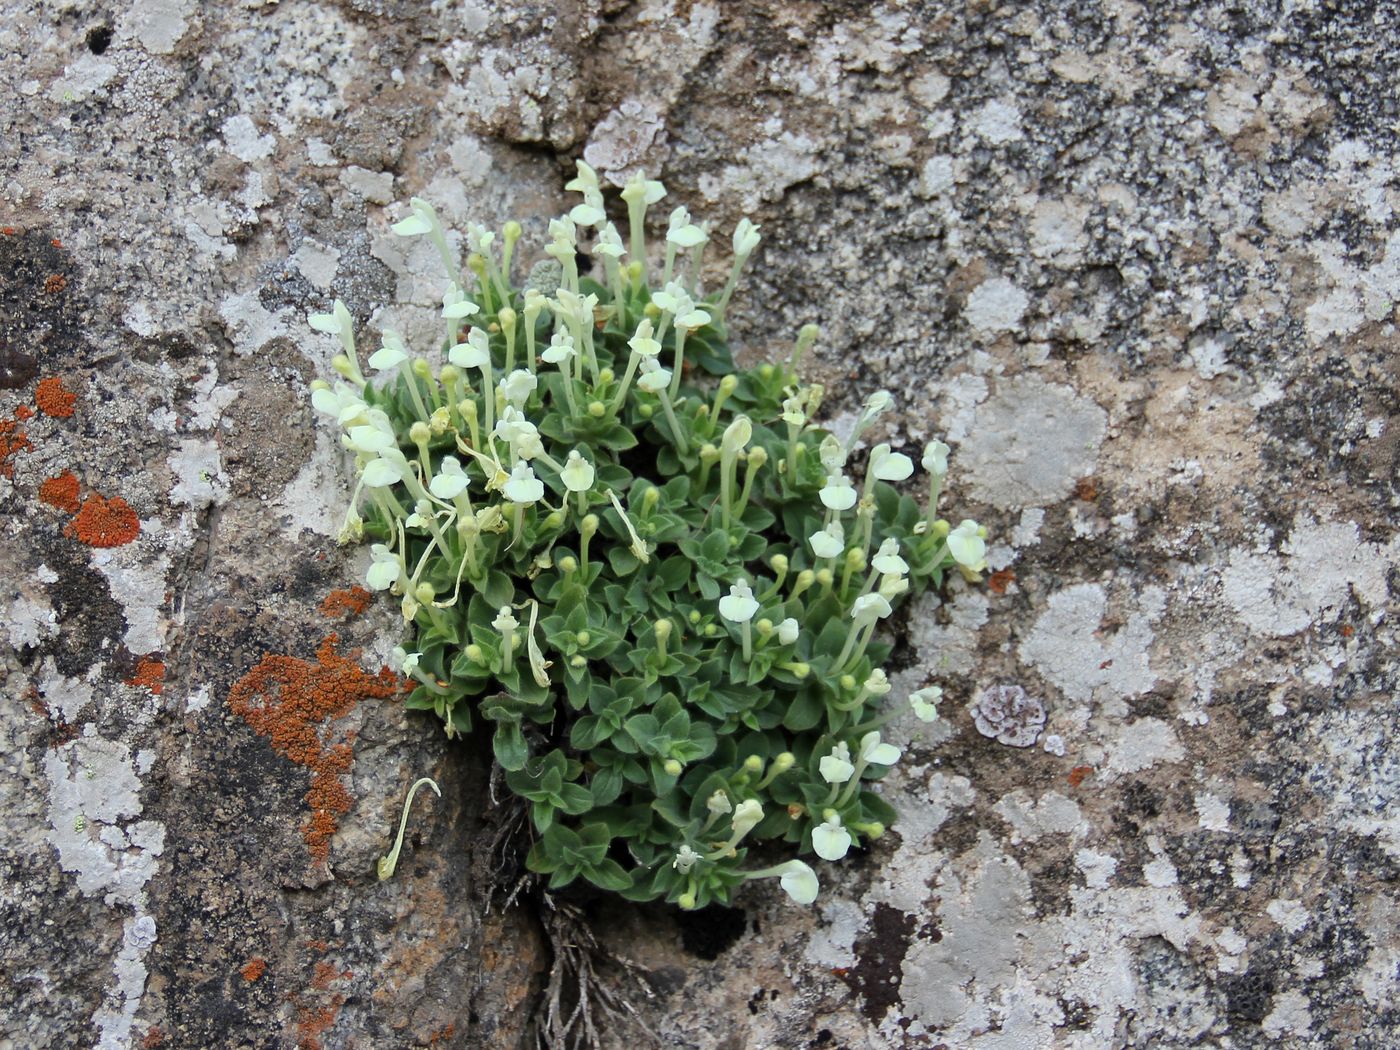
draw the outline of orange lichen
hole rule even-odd
[[[78,478],[68,470],[59,475],[48,479],[41,483],[39,490],[39,498],[43,502],[71,514],[78,512],[80,506]]]
[[[433,1032],[428,1036],[426,1041],[428,1046],[436,1046],[451,1039],[455,1034],[455,1023],[448,1023],[446,1026]]]
[[[297,1046],[302,1050],[321,1050],[320,1036],[333,1025],[344,1001],[344,996],[334,996],[328,1005],[317,1008],[304,1007],[299,1010],[296,1024],[298,1039]]]
[[[1067,779],[1070,785],[1074,787],[1080,786],[1083,782],[1093,771],[1093,766],[1075,766],[1068,775]]]
[[[165,1041],[165,1034],[161,1028],[153,1026],[146,1030],[141,1043],[142,1050],[151,1050],[162,1045]]]
[[[15,419],[21,421],[26,421],[30,419],[34,416],[34,411],[29,405],[19,405],[15,412]]]
[[[269,654],[230,688],[229,706],[260,735],[268,738],[275,751],[311,771],[313,781],[304,798],[313,812],[303,827],[303,836],[315,861],[326,862],[339,817],[349,811],[353,802],[341,779],[353,762],[353,751],[347,743],[329,743],[323,736],[323,728],[348,714],[360,701],[393,697],[401,688],[400,678],[385,667],[375,676],[362,669],[353,658],[334,651],[339,639],[333,633],[319,645],[316,664],[289,656]]]
[[[24,431],[20,429],[16,419],[0,419],[0,477],[13,478],[14,457],[21,452],[32,450],[33,446]]]
[[[66,287],[67,282],[65,277],[61,274],[51,274],[45,279],[44,286],[44,292],[47,294],[60,294]]]
[[[131,678],[127,679],[125,684],[143,688],[154,695],[160,695],[163,690],[163,685],[166,668],[164,663],[150,657],[143,657],[138,662],[136,670]]]
[[[6,226],[0,229],[0,234],[7,236],[13,236],[17,233],[17,229],[12,226]]]
[[[1077,499],[1086,502],[1094,502],[1098,496],[1098,488],[1096,478],[1089,476],[1079,479],[1076,483],[1074,493]]]
[[[260,957],[253,957],[238,971],[246,982],[254,982],[263,976],[267,968],[265,960]]]
[[[118,547],[131,542],[139,535],[140,522],[133,509],[121,497],[106,498],[94,492],[84,500],[76,516],[65,528],[65,533],[90,546],[102,548]]]
[[[77,395],[64,387],[61,378],[56,376],[42,379],[37,385],[35,393],[35,403],[44,414],[57,418],[65,418],[73,416]]]
[[[988,589],[997,594],[1005,594],[1009,586],[1015,579],[1015,573],[1007,568],[992,573],[988,580]]]
[[[372,599],[371,592],[357,585],[347,589],[337,589],[330,592],[323,601],[320,610],[326,617],[342,617],[346,619],[354,618],[364,613]]]

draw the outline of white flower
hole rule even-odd
[[[708,236],[702,228],[691,223],[688,210],[682,206],[674,209],[669,218],[667,241],[680,248],[689,249],[704,243],[708,240]]]
[[[802,427],[807,423],[807,417],[804,407],[804,399],[798,396],[786,398],[782,403],[783,411],[781,418],[789,426]]]
[[[705,310],[697,308],[678,314],[675,318],[675,323],[678,328],[683,328],[689,331],[693,331],[710,323],[711,315]]]
[[[473,328],[469,331],[467,342],[454,345],[448,352],[449,362],[460,368],[482,368],[490,362],[489,337],[483,329]]]
[[[622,241],[614,225],[609,222],[602,229],[593,250],[595,254],[608,256],[614,259],[619,259],[625,251]]]
[[[531,504],[541,499],[544,494],[544,485],[536,476],[532,467],[525,462],[517,463],[503,489],[506,498],[516,504]]]
[[[643,358],[640,368],[641,374],[636,381],[638,388],[648,393],[658,394],[667,388],[672,378],[672,371],[662,368],[654,358]]]
[[[694,851],[688,844],[683,844],[673,860],[673,868],[683,874],[688,873],[701,858],[700,854]]]
[[[780,644],[784,646],[794,644],[799,636],[799,624],[795,618],[789,617],[780,622],[777,627],[777,637]]]
[[[397,334],[390,330],[386,330],[383,334],[383,346],[369,357],[368,362],[371,367],[381,372],[390,371],[400,366],[409,356],[405,346]]]
[[[372,563],[367,573],[366,580],[371,589],[377,591],[388,589],[398,580],[401,570],[401,563],[398,555],[392,552],[383,544],[374,544],[371,548]]]
[[[759,227],[752,223],[750,219],[744,217],[739,222],[733,234],[732,244],[735,255],[745,259],[756,249],[761,240]]]
[[[851,616],[857,626],[862,627],[870,625],[878,619],[890,616],[892,609],[890,603],[885,597],[877,593],[870,593],[858,596],[852,604]]]
[[[819,457],[823,467],[828,475],[837,474],[842,470],[846,461],[846,452],[840,441],[833,435],[827,434],[819,444]]]
[[[794,902],[805,905],[813,903],[820,890],[818,879],[810,866],[799,860],[792,860],[774,869],[781,873],[780,884],[782,888]]]
[[[714,792],[707,798],[706,805],[709,812],[717,816],[729,813],[733,810],[728,796],[722,788]]]
[[[854,773],[854,766],[850,761],[849,746],[844,742],[840,742],[834,746],[830,754],[822,758],[819,762],[819,771],[824,780],[830,784],[843,784],[849,781]]]
[[[498,614],[492,622],[492,626],[503,634],[514,631],[519,625],[509,605],[504,605],[499,608]]]
[[[752,436],[752,421],[745,415],[739,415],[728,425],[723,433],[721,441],[721,451],[730,455],[735,455],[748,444]]]
[[[844,535],[844,529],[839,521],[833,520],[826,528],[811,535],[808,540],[814,554],[818,558],[834,558],[840,555],[845,548]]]
[[[886,695],[890,691],[891,686],[885,671],[877,668],[871,674],[863,684],[863,689],[871,695],[877,697]]]
[[[351,427],[345,436],[346,444],[355,451],[378,454],[397,448],[397,440],[392,431],[386,432],[382,427],[366,424]]]
[[[755,616],[760,607],[759,603],[754,597],[750,586],[746,580],[742,580],[731,586],[729,595],[720,599],[718,605],[720,614],[727,620],[737,623],[747,623]]]
[[[381,457],[373,460],[365,466],[363,473],[363,483],[370,488],[385,488],[402,481],[404,477],[404,469],[398,461]]]
[[[495,239],[495,234],[479,224],[473,223],[468,223],[466,229],[466,240],[471,250],[479,255],[488,255],[491,246]]]
[[[749,832],[762,821],[764,814],[761,804],[756,800],[749,799],[742,802],[736,807],[731,818],[731,839],[737,840]]]
[[[628,182],[621,192],[622,198],[629,203],[639,200],[649,206],[658,202],[666,196],[665,186],[660,181],[652,180],[646,180],[639,171]]]
[[[400,236],[412,236],[425,234],[431,232],[434,227],[433,217],[434,213],[430,205],[418,198],[411,198],[412,211],[410,215],[390,227],[392,232]]]
[[[443,297],[443,308],[441,316],[446,319],[460,319],[479,313],[479,307],[474,303],[468,300],[459,286],[454,283],[449,286]]]
[[[827,820],[812,830],[812,842],[814,851],[824,860],[835,861],[845,856],[852,842],[850,834],[842,825],[839,815],[833,812]]]
[[[408,527],[428,528],[434,516],[432,503],[425,499],[419,499],[414,505],[414,512],[406,518],[404,524]]]
[[[851,509],[857,501],[858,495],[848,477],[843,474],[829,475],[824,487],[819,492],[819,498],[825,507],[838,511],[845,511]]]
[[[892,452],[890,445],[882,443],[873,449],[870,456],[870,470],[874,477],[882,481],[895,482],[905,480],[913,474],[913,461],[904,454]]]
[[[328,334],[340,336],[347,332],[354,326],[349,313],[343,302],[337,299],[334,303],[332,312],[313,314],[308,317],[308,323],[314,330]]]
[[[445,456],[441,461],[437,472],[429,484],[429,490],[432,495],[440,499],[453,499],[468,487],[469,480],[458,460],[452,456]]]
[[[925,470],[940,477],[946,476],[948,469],[947,458],[951,448],[940,440],[933,440],[926,445],[921,463]]]
[[[542,351],[541,358],[548,364],[562,365],[571,359],[576,352],[573,338],[565,332],[557,332],[552,336],[550,346]]]
[[[893,402],[893,397],[888,391],[878,390],[869,396],[863,405],[862,418],[868,422],[877,417],[889,408]]]
[[[587,492],[592,486],[595,479],[595,467],[581,455],[578,450],[572,450],[568,455],[566,462],[560,473],[560,477],[569,492]]]
[[[929,686],[910,694],[909,700],[915,716],[920,720],[927,723],[934,722],[938,717],[937,703],[942,699],[943,690],[937,686]]]
[[[537,380],[534,374],[526,370],[517,369],[501,380],[498,385],[508,402],[518,408],[522,407],[537,387]]]
[[[957,563],[969,569],[978,570],[985,566],[986,543],[981,534],[980,528],[975,521],[964,519],[956,528],[951,531],[946,540],[950,552]]]
[[[592,227],[606,221],[606,215],[602,208],[586,202],[573,207],[569,213],[569,218],[580,227]]]
[[[592,193],[601,193],[600,184],[595,168],[579,158],[576,162],[576,176],[564,185],[566,191],[582,193],[586,196]]]
[[[906,577],[894,575],[884,575],[877,590],[879,594],[887,600],[892,602],[895,597],[909,590],[909,581]]]
[[[653,292],[651,297],[656,306],[674,315],[686,314],[695,309],[695,304],[682,285],[675,281],[670,281],[662,291]]]
[[[525,460],[532,460],[543,454],[544,450],[543,444],[533,424],[526,424],[527,429],[522,428],[517,434],[513,447],[518,455]]]
[[[639,324],[633,337],[629,340],[628,344],[632,351],[644,358],[654,358],[659,354],[662,348],[660,343],[653,338],[654,330],[652,323],[649,319],[644,318]]]
[[[910,571],[907,563],[899,554],[899,540],[894,537],[889,537],[883,541],[876,555],[872,560],[873,567],[883,575],[902,575]]]
[[[517,445],[526,435],[536,431],[535,427],[515,405],[506,405],[502,411],[494,427],[493,434],[513,446]]]
[[[314,409],[326,415],[335,417],[338,423],[344,424],[366,411],[367,405],[356,393],[343,383],[337,383],[334,388],[320,386],[313,390],[311,399]]]
[[[876,765],[891,766],[899,760],[901,753],[900,749],[890,744],[881,742],[881,735],[877,729],[864,735],[861,739],[858,755],[861,761],[868,765]]]
[[[396,646],[391,653],[391,658],[403,674],[411,674],[417,667],[422,656],[421,652],[408,653],[401,647]]]

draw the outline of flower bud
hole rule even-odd
[[[780,575],[787,572],[789,565],[789,560],[784,554],[775,554],[770,561],[770,565],[773,570]]]
[[[792,768],[796,760],[794,755],[790,752],[783,752],[774,758],[773,767],[779,773],[784,772]]]
[[[427,423],[420,420],[413,423],[409,431],[410,440],[419,445],[426,444],[431,438],[431,430]]]
[[[664,646],[671,636],[673,629],[673,625],[671,621],[667,619],[659,619],[653,624],[654,635],[656,639],[657,643]]]
[[[426,582],[422,582],[415,588],[415,596],[418,602],[424,605],[429,605],[434,601],[436,594],[435,590],[431,584]]]
[[[593,536],[598,530],[600,522],[597,515],[591,513],[584,516],[580,522],[580,532],[586,538]]]
[[[439,373],[439,378],[442,383],[450,386],[460,381],[462,374],[460,369],[456,366],[449,364],[445,364],[441,369]]]
[[[576,669],[584,669],[587,665],[587,659],[581,655],[576,655],[570,659],[570,666]]]
[[[429,380],[432,376],[431,368],[427,360],[420,357],[413,360],[410,366],[414,376],[422,380]]]
[[[558,560],[558,568],[562,573],[569,574],[577,570],[578,564],[577,559],[570,555],[565,555]]]
[[[549,513],[545,518],[543,522],[543,527],[548,530],[556,530],[562,527],[564,523],[564,513],[558,509]]]
[[[615,378],[615,374],[611,368],[604,368],[600,370],[598,378],[600,384],[607,384],[612,382]]]
[[[857,686],[856,678],[849,674],[843,674],[838,681],[839,687],[844,691],[850,692],[855,690]]]
[[[834,579],[834,575],[831,569],[824,568],[816,572],[816,583],[824,587],[830,587]]]
[[[470,661],[480,664],[483,660],[483,651],[478,644],[472,643],[467,646],[464,651]]]
[[[677,777],[683,772],[683,766],[677,759],[668,759],[663,765],[663,770],[668,776]]]
[[[743,764],[744,770],[750,773],[757,774],[762,772],[764,764],[762,759],[757,755],[750,755],[745,760]]]
[[[575,637],[578,645],[583,646],[588,646],[591,642],[591,634],[588,630],[578,631]]]
[[[767,618],[762,618],[755,622],[755,628],[761,638],[766,638],[773,633],[775,626],[771,620]]]
[[[587,412],[590,417],[595,418],[600,418],[606,414],[606,406],[602,401],[594,400],[587,407]]]
[[[678,906],[684,910],[693,910],[696,906],[696,898],[694,894],[689,892],[684,892],[677,899]]]

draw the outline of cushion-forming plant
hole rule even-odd
[[[644,214],[666,195],[661,183],[637,176],[622,191],[630,227],[627,241],[608,218],[596,174],[582,162],[569,185],[584,201],[550,224],[547,255],[519,281],[519,223],[495,233],[470,225],[465,269],[431,205],[416,198],[394,233],[431,240],[447,273],[435,365],[388,329],[367,361],[378,381],[365,380],[345,305],[309,320],[343,344],[333,364],[342,382],[313,384],[313,405],[337,423],[358,475],[341,542],[371,541],[368,586],[397,595],[413,640],[395,658],[416,684],[406,705],[436,712],[451,734],[488,730],[508,787],[528,803],[535,835],[527,864],[559,888],[579,878],[637,900],[664,898],[688,909],[725,901],[746,880],[776,876],[793,900],[811,903],[819,881],[800,853],[835,862],[858,842],[878,837],[897,814],[871,787],[901,756],[880,729],[904,710],[931,722],[942,691],[931,685],[892,705],[880,626],[901,602],[956,569],[972,580],[985,566],[985,531],[967,519],[955,527],[936,516],[949,448],[935,440],[921,454],[929,488],[924,510],[893,486],[914,474],[911,457],[878,443],[853,478],[852,452],[892,397],[874,393],[843,440],[813,425],[824,391],[799,379],[800,358],[819,333],[803,327],[787,360],[735,369],[724,323],[740,274],[761,238],[747,218],[732,233],[733,261],[722,288],[703,294],[699,275],[710,232],[681,206],[670,213],[661,260],[648,262]],[[602,266],[598,280],[579,272],[581,234]]]

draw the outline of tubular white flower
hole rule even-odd
[[[687,314],[695,309],[695,304],[682,285],[675,281],[671,281],[665,285],[664,289],[652,293],[652,302],[661,309],[673,315]]]
[[[799,396],[794,396],[786,399],[782,402],[783,412],[780,418],[784,423],[799,428],[805,426],[808,418],[804,410],[805,400]]]
[[[721,453],[732,457],[747,446],[752,436],[752,421],[745,415],[739,415],[726,427],[721,439]]]
[[[793,860],[777,867],[774,872],[780,875],[780,886],[794,902],[804,905],[808,905],[814,902],[820,891],[820,886],[814,871],[805,863],[799,860]]]
[[[386,372],[397,368],[409,358],[406,347],[398,335],[391,330],[385,330],[383,334],[383,346],[369,357],[368,364],[377,371]]]
[[[888,600],[878,593],[863,594],[856,598],[852,605],[851,616],[857,627],[866,627],[878,620],[891,614],[892,608]]]
[[[648,206],[657,203],[667,195],[664,185],[660,181],[652,180],[646,180],[639,171],[624,187],[620,194],[624,201],[631,202],[638,201]]]
[[[901,753],[900,749],[891,744],[881,742],[881,735],[877,729],[865,734],[861,739],[858,754],[859,761],[867,765],[875,765],[892,766],[899,760]]]
[[[474,327],[469,331],[467,342],[454,345],[449,351],[448,356],[451,363],[460,368],[474,369],[482,368],[490,363],[489,337],[485,331]]]
[[[427,217],[415,207],[411,214],[390,227],[391,231],[400,236],[415,236],[430,233],[434,227]]]
[[[905,454],[892,452],[890,445],[882,443],[875,448],[870,455],[869,466],[871,475],[877,479],[890,482],[903,481],[913,474],[913,462]]]
[[[495,234],[479,224],[473,223],[468,223],[466,229],[466,238],[468,245],[472,251],[483,256],[489,256],[491,247],[495,239]]]
[[[634,335],[628,342],[629,348],[635,353],[644,358],[655,358],[661,351],[661,344],[654,337],[654,328],[650,319],[644,318],[639,324]]]
[[[784,646],[794,644],[798,639],[800,631],[798,622],[795,618],[789,617],[779,623],[777,629],[777,637],[780,644]]]
[[[514,631],[519,625],[509,605],[504,605],[499,608],[498,613],[491,625],[503,634]]]
[[[847,783],[854,774],[855,768],[850,759],[849,746],[844,742],[839,742],[833,748],[829,755],[823,757],[819,762],[819,771],[824,780],[829,784],[837,785]]]
[[[826,483],[819,493],[819,498],[826,508],[842,512],[851,509],[857,501],[858,495],[849,478],[843,474],[828,475]]]
[[[845,548],[844,528],[839,520],[833,520],[829,525],[808,537],[808,541],[816,558],[834,558],[840,555]]]
[[[443,297],[443,308],[441,315],[444,319],[459,320],[473,315],[479,312],[479,307],[474,303],[468,300],[462,290],[457,284],[453,283],[448,288]]]
[[[845,464],[847,457],[846,451],[838,439],[834,435],[828,434],[820,442],[818,451],[820,462],[828,475],[833,475],[841,472]]]
[[[635,382],[638,388],[648,393],[659,394],[667,389],[672,377],[672,371],[660,366],[654,358],[644,358],[641,363],[640,368],[641,373]]]
[[[560,477],[568,491],[577,493],[588,491],[593,485],[595,478],[595,467],[576,449],[569,452],[564,466],[560,473]]]
[[[468,488],[469,479],[459,461],[454,456],[445,456],[439,464],[437,472],[429,483],[429,490],[432,495],[440,499],[451,500]]]
[[[748,582],[742,579],[737,583],[732,585],[729,594],[719,600],[718,606],[720,614],[728,621],[741,624],[751,621],[761,607],[755,598]]]
[[[948,469],[948,456],[951,449],[948,445],[938,440],[933,440],[926,444],[921,464],[926,471],[940,477],[946,476]]]
[[[761,804],[756,800],[750,799],[742,802],[736,807],[731,818],[731,845],[746,835],[763,820],[764,814]]]
[[[862,687],[865,692],[872,696],[884,696],[890,691],[891,685],[884,670],[877,668],[867,678]]]
[[[892,395],[888,391],[879,390],[868,397],[865,402],[862,411],[845,443],[845,448],[847,452],[855,446],[860,437],[876,418],[889,408],[893,401]]]
[[[672,863],[673,868],[682,874],[687,874],[702,857],[687,844],[683,844],[677,853]]]
[[[391,653],[391,659],[404,675],[411,674],[417,667],[422,656],[421,652],[408,653],[400,646],[396,646]]]
[[[718,816],[732,812],[733,807],[727,794],[723,789],[718,789],[706,799],[707,810],[713,815]]]
[[[981,534],[980,526],[974,521],[965,518],[947,537],[946,542],[949,550],[958,564],[972,570],[979,570],[985,566],[986,543]]]
[[[362,479],[365,486],[371,488],[386,488],[404,480],[404,471],[400,463],[394,460],[379,457],[366,464],[362,474]]]
[[[626,252],[619,234],[612,223],[608,222],[603,227],[598,236],[597,242],[593,250],[595,254],[607,256],[617,260]]]
[[[377,455],[397,447],[397,440],[392,432],[386,433],[380,427],[365,424],[351,427],[345,436],[345,444],[353,450]]]
[[[761,241],[760,228],[745,216],[740,220],[735,229],[732,239],[732,246],[735,255],[741,258],[747,258],[757,247]]]
[[[518,369],[511,372],[499,382],[498,386],[509,403],[517,408],[522,408],[529,397],[537,388],[538,382],[534,374],[526,370]]]
[[[908,573],[909,565],[899,554],[899,540],[894,537],[889,537],[883,541],[871,563],[875,570],[884,575],[903,575]]]
[[[366,576],[367,583],[371,589],[377,591],[386,590],[398,581],[404,570],[400,557],[383,544],[374,544],[371,548],[371,565]]]
[[[909,700],[915,716],[921,721],[928,723],[934,722],[938,717],[938,704],[944,694],[940,686],[927,686],[910,694]]]
[[[678,314],[675,318],[676,327],[691,331],[700,328],[711,322],[711,314],[702,309],[693,307],[691,310]]]
[[[669,219],[667,241],[679,248],[690,249],[708,241],[708,235],[702,228],[690,222],[689,211],[683,206],[675,209]]]
[[[542,351],[541,357],[546,363],[563,366],[577,353],[572,336],[564,332],[557,332],[552,335],[550,346]]]
[[[812,832],[812,840],[813,848],[817,855],[827,861],[837,861],[844,857],[848,851],[852,842],[850,834],[842,825],[839,815],[832,811],[828,811],[829,815],[824,823],[814,828]]]
[[[544,485],[536,476],[532,467],[526,462],[517,463],[503,489],[504,495],[512,502],[518,504],[533,504],[544,497]]]

